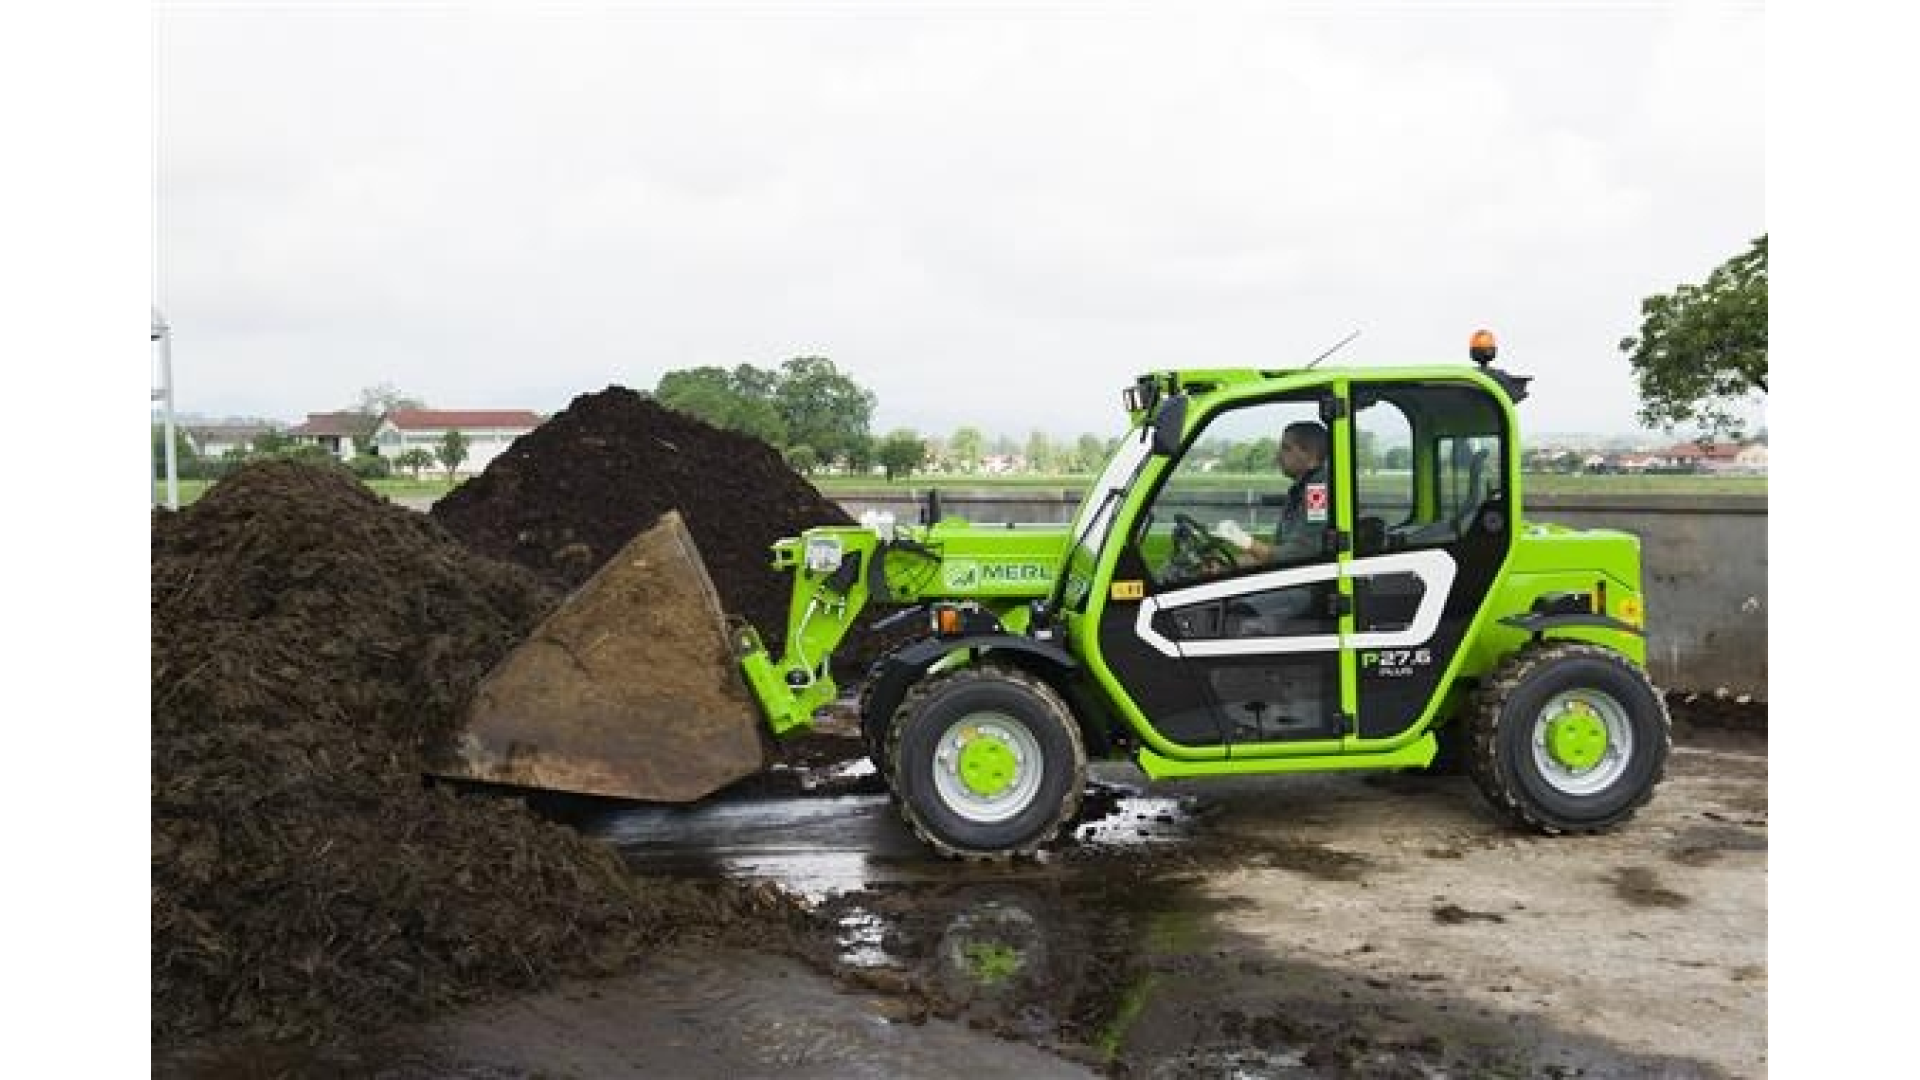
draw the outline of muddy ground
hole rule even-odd
[[[277,1061],[285,1074],[414,1077],[556,1076],[1742,1077],[1766,1075],[1767,771],[1764,729],[1682,724],[1667,781],[1631,824],[1603,837],[1540,838],[1496,824],[1466,778],[1397,774],[1150,783],[1127,765],[1099,767],[1094,816],[1042,860],[1006,866],[960,865],[931,858],[899,824],[887,798],[854,760],[791,773],[792,790],[746,785],[691,808],[558,802],[546,809],[615,847],[638,874],[769,883],[805,900],[816,922],[799,954],[725,949],[659,952],[643,971],[460,1012],[319,1057]]]

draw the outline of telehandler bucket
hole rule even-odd
[[[739,669],[717,592],[679,513],[670,511],[634,539],[571,595],[480,683],[460,730],[435,773],[449,778],[659,802],[689,802],[762,769],[769,758],[770,741]]]

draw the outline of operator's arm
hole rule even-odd
[[[1273,551],[1272,545],[1255,538],[1233,520],[1219,522],[1213,532],[1232,546],[1234,567],[1242,567],[1260,565],[1270,561]]]

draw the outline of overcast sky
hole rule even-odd
[[[772,4],[571,6],[570,10],[181,5],[156,8],[156,302],[173,327],[178,409],[288,419],[353,404],[362,388],[387,382],[435,407],[555,409],[612,383],[647,390],[670,369],[825,355],[878,395],[876,434],[900,425],[942,435],[965,423],[1008,434],[1117,431],[1118,388],[1149,367],[1295,365],[1359,329],[1338,359],[1357,364],[1464,362],[1467,334],[1484,325],[1500,334],[1504,366],[1537,377],[1522,419],[1533,432],[1632,432],[1637,395],[1617,341],[1638,329],[1641,298],[1698,280],[1765,231],[1763,15],[1759,4],[1520,4],[1239,7],[870,4],[839,2],[787,16]]]

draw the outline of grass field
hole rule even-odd
[[[415,499],[419,498],[436,499],[448,493],[454,487],[443,479],[389,479],[367,481],[367,486],[376,493],[391,499],[408,498]],[[211,482],[203,480],[181,480],[178,484],[179,502],[182,506],[189,505],[205,492]],[[154,484],[154,505],[164,504],[166,496],[166,483],[161,481]]]
[[[1535,474],[1526,476],[1526,491],[1532,495],[1635,494],[1766,495],[1766,476],[1590,475]],[[1057,491],[1079,492],[1092,478],[1083,474],[1002,476],[915,476],[892,483],[878,478],[817,475],[810,479],[827,496],[880,490],[923,491],[930,487],[958,490]],[[454,487],[441,479],[390,479],[367,481],[369,488],[384,497],[395,499],[438,499]],[[1272,487],[1276,478],[1223,475],[1209,478],[1222,490]],[[180,505],[189,505],[206,490],[208,481],[184,480],[179,483]],[[165,483],[155,483],[155,505],[165,501]]]
[[[1768,491],[1766,476],[1663,475],[1589,475],[1527,474],[1525,491],[1538,495],[1614,493],[1625,494],[1671,493],[1682,494],[1740,494],[1763,495]],[[1078,493],[1092,478],[1086,475],[1020,476],[917,476],[894,482],[869,477],[818,476],[811,478],[816,487],[827,495],[880,490],[914,491],[934,487],[950,489],[1027,491],[1042,490],[1068,490]],[[1208,478],[1208,486],[1223,490],[1270,489],[1280,481],[1270,474],[1255,478],[1246,475],[1216,474]]]

